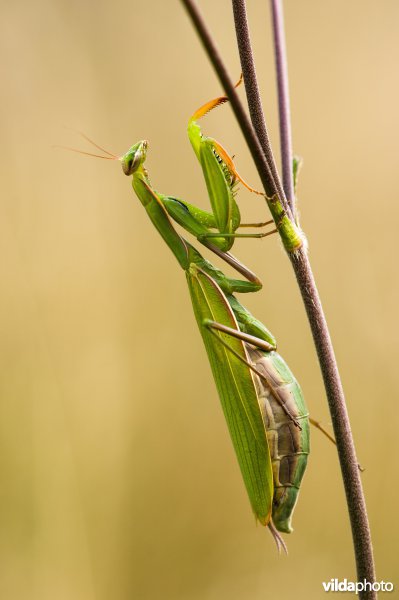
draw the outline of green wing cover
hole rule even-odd
[[[256,517],[263,525],[267,525],[271,515],[273,492],[273,475],[269,449],[255,386],[251,370],[244,364],[216,338],[221,337],[231,348],[246,360],[248,359],[243,342],[230,335],[219,332],[214,334],[204,324],[204,320],[208,319],[238,330],[238,325],[233,312],[224,294],[215,281],[195,265],[191,264],[187,276],[194,312],[206,349],[228,427],[252,507]]]

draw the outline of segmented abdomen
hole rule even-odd
[[[274,489],[272,516],[275,527],[280,531],[288,533],[292,532],[291,521],[292,515],[296,502],[302,478],[306,467],[309,450],[309,426],[308,413],[300,386],[285,362],[277,352],[265,352],[246,344],[250,360],[265,379],[255,375],[255,382],[258,394],[260,407],[265,425],[273,469]],[[301,429],[295,425],[293,418],[299,423]]]

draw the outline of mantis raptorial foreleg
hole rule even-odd
[[[145,140],[134,145],[121,159],[124,174],[133,176],[133,188],[162,236],[171,248],[179,247],[182,245],[176,242],[176,236],[183,240],[173,227],[164,195],[160,194],[151,186],[146,169],[144,167],[148,143]],[[217,275],[225,280],[227,287],[232,293],[237,292],[245,293],[258,291],[263,286],[258,277],[237,259],[229,253],[221,250],[212,239],[212,242],[206,242],[205,245],[247,279],[247,281],[228,279],[220,270]],[[198,228],[194,232],[186,219],[182,224],[189,231],[198,236]],[[175,219],[180,223],[180,219]]]
[[[260,238],[267,237],[276,232],[275,228],[269,231],[260,233],[243,233],[236,231],[241,227],[250,227],[259,228],[273,223],[273,219],[258,223],[249,223],[241,224],[241,215],[235,199],[236,187],[239,181],[251,191],[262,194],[248,185],[238,173],[231,158],[221,144],[212,138],[204,136],[197,121],[210,111],[229,100],[226,96],[221,96],[204,104],[191,116],[188,126],[189,139],[202,168],[208,191],[212,212],[206,211],[181,199],[159,193],[151,185],[144,165],[148,145],[147,141],[138,142],[126,155],[120,158],[124,166],[125,173],[133,175],[136,181],[141,180],[147,191],[157,197],[157,201],[163,205],[169,216],[202,243],[213,251],[227,253],[234,243],[235,238]],[[242,265],[238,270],[254,284],[253,289],[247,287],[246,291],[257,291],[261,286],[259,279]],[[107,155],[102,157],[110,160],[118,158],[82,134],[86,140]],[[221,256],[235,268],[239,262],[235,257]],[[138,183],[135,188],[138,196],[141,192]],[[242,82],[242,76],[236,85],[237,86]],[[92,155],[87,152],[82,153]]]
[[[204,146],[209,146],[226,170],[228,171],[235,182],[240,182],[251,192],[264,196],[264,193],[257,190],[248,184],[239,174],[235,167],[233,159],[221,144],[211,137],[203,136],[198,121],[214,109],[229,101],[228,95],[221,95],[205,103],[198,108],[189,119],[188,132],[189,138],[199,161],[202,164],[201,156]],[[242,73],[234,88],[239,87],[243,81]]]
[[[215,108],[228,100],[227,96],[220,96],[202,105],[190,118],[188,126],[188,135],[195,153],[201,165],[207,188],[212,212],[208,212],[182,200],[168,196],[162,196],[162,200],[170,216],[205,245],[210,241],[223,251],[227,251],[232,247],[235,238],[264,238],[277,230],[265,233],[237,233],[238,227],[261,227],[271,224],[273,220],[252,224],[241,224],[241,217],[235,198],[236,185],[240,182],[250,191],[264,196],[264,194],[249,186],[236,170],[233,160],[221,144],[214,139],[203,135],[198,120]],[[241,83],[242,77],[236,85]]]

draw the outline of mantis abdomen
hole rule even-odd
[[[246,343],[246,348],[251,362],[258,372],[264,375],[264,380],[255,374],[254,376],[260,407],[264,422],[272,464],[274,484],[274,489],[272,511],[272,519],[277,530],[287,533],[292,531],[291,518],[297,499],[300,485],[306,467],[309,451],[309,424],[308,413],[300,386],[282,357],[276,351],[264,352]],[[300,424],[301,430],[294,423],[292,417]]]

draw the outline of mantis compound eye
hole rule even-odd
[[[146,151],[149,143],[145,140],[138,143],[131,147],[127,153],[121,157],[122,168],[125,175],[133,175],[137,170],[144,162],[146,157]]]
[[[128,157],[130,158],[123,157],[122,162],[122,167],[124,174],[128,176],[132,174],[133,172],[132,165],[133,167],[133,157]]]

